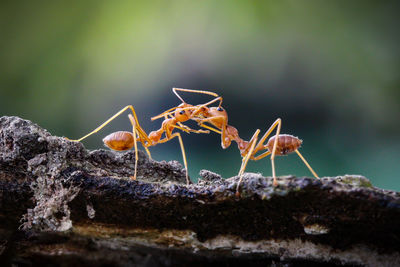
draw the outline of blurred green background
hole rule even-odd
[[[258,127],[263,133],[277,117],[283,119],[282,132],[299,136],[304,142],[301,151],[320,176],[333,176],[347,174],[361,174],[372,180],[374,185],[388,189],[400,190],[400,139],[400,82],[399,1],[293,1],[0,1],[0,115],[15,115],[32,120],[56,135],[77,138],[87,133],[124,106],[130,104],[134,106],[144,129],[149,132],[160,127],[161,120],[150,122],[150,117],[178,104],[178,100],[171,92],[172,87],[212,90],[224,97],[224,106],[229,113],[230,124],[237,127],[242,138],[249,139]],[[191,178],[196,180],[200,169],[209,169],[229,178],[237,173],[242,161],[235,143],[225,151],[220,147],[220,137],[216,134],[205,135],[183,134]],[[296,154],[276,159],[277,175],[293,174],[298,176],[311,175]],[[88,149],[103,148],[101,139],[111,132],[118,130],[130,130],[129,120],[123,115],[99,133],[83,141]],[[174,140],[150,149],[155,160],[182,160],[178,141]],[[270,159],[249,163],[247,171],[271,175]],[[187,101],[195,105],[211,99],[205,96],[184,94]]]

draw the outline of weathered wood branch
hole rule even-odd
[[[129,265],[158,266],[201,265],[208,264],[232,266],[246,264],[264,266],[268,264],[282,265],[311,264],[386,266],[400,266],[400,193],[374,188],[366,178],[357,176],[326,177],[319,180],[311,178],[279,177],[279,187],[272,187],[272,178],[246,172],[240,198],[235,197],[237,177],[226,179],[208,171],[202,171],[199,183],[186,186],[184,170],[178,162],[158,162],[148,159],[144,153],[139,152],[138,181],[128,179],[133,174],[134,152],[117,153],[103,150],[87,151],[82,144],[50,135],[47,131],[28,121],[15,117],[0,117],[0,250],[2,263],[11,264],[34,264],[51,263],[57,265]]]

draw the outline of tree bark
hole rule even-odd
[[[138,180],[132,180],[135,158],[134,151],[120,153],[103,150],[87,151],[81,143],[72,142],[52,135],[32,122],[15,117],[0,117],[0,244],[1,262],[10,265],[41,265],[46,264],[60,266],[82,265],[151,266],[202,266],[206,265],[225,266],[238,266],[248,264],[256,266],[296,266],[300,265],[327,266],[355,265],[368,266],[400,266],[400,193],[376,188],[365,177],[350,175],[315,179],[311,178],[279,177],[277,187],[272,187],[272,178],[248,172],[244,176],[240,198],[234,196],[239,177],[223,179],[217,174],[205,170],[201,171],[199,183],[186,186],[184,170],[178,162],[158,162],[148,159],[145,153],[139,151]]]

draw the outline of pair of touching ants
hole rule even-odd
[[[303,141],[294,136],[285,134],[280,134],[281,128],[281,119],[278,118],[259,140],[260,129],[257,129],[250,140],[246,141],[241,138],[236,128],[228,124],[228,115],[225,109],[221,106],[223,101],[222,97],[213,92],[207,91],[177,88],[173,88],[172,91],[182,103],[158,115],[151,118],[152,121],[163,118],[160,129],[147,134],[142,128],[139,123],[135,110],[132,105],[126,106],[94,130],[81,138],[73,141],[79,142],[93,134],[99,131],[109,123],[127,110],[131,112],[128,117],[132,126],[132,132],[124,131],[120,131],[112,133],[103,139],[104,144],[111,149],[121,151],[135,148],[135,164],[134,175],[131,179],[136,179],[137,173],[138,154],[137,143],[140,142],[148,154],[149,158],[152,158],[148,147],[167,142],[177,136],[180,144],[186,173],[186,180],[188,185],[190,183],[188,172],[186,156],[182,139],[180,132],[174,132],[175,128],[187,133],[210,133],[211,130],[221,136],[221,145],[224,150],[230,146],[232,141],[236,142],[242,158],[242,163],[238,174],[239,178],[235,194],[239,195],[239,191],[245,169],[249,160],[253,160],[257,161],[270,155],[272,169],[273,185],[277,186],[277,182],[275,170],[275,156],[286,155],[295,151],[307,167],[316,178],[320,178],[318,176],[298,150]],[[192,105],[185,102],[178,92],[185,92],[211,95],[215,98],[207,103],[196,105]],[[195,130],[183,124],[185,121],[194,120],[202,129]],[[276,128],[276,134],[266,141],[266,140]],[[209,106],[218,101],[218,106]]]

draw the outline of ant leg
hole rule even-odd
[[[278,185],[276,177],[275,168],[275,162],[274,162],[276,150],[278,139],[280,133],[281,127],[281,119],[277,119],[277,125],[276,136],[274,141],[273,150],[272,150],[270,159],[271,159],[272,170],[273,178],[273,185],[276,186]]]
[[[240,195],[239,190],[243,177],[244,172],[248,162],[251,156],[257,142],[258,135],[260,131],[258,128],[249,142],[251,142],[251,145],[248,152],[247,153],[242,159],[242,163],[238,176],[240,177],[237,185],[236,192],[236,196],[239,197]]]
[[[217,97],[219,95],[213,92],[201,90],[188,89],[178,88],[173,88],[172,90],[175,95],[183,102],[181,103],[185,103],[185,102],[181,96],[176,92],[178,91],[194,93],[206,94],[211,95]]]
[[[191,128],[178,121],[177,122],[177,126],[181,127],[177,129],[180,129],[188,133],[190,133],[190,130],[192,130]],[[194,129],[193,131],[195,131]]]
[[[215,102],[220,101],[218,105],[218,107],[220,107],[222,103],[222,97],[218,97],[204,104],[198,105],[194,107],[197,107],[192,113],[190,117],[190,119],[191,119],[196,116],[198,112],[205,107]]]
[[[218,97],[204,104],[189,107],[181,108],[181,110],[194,110],[191,115],[189,119],[193,118],[202,108],[207,106],[215,102],[220,101],[219,106],[222,104],[222,97]],[[179,107],[173,107],[162,113],[151,118],[152,121],[166,116],[170,116],[175,113],[175,110]]]
[[[219,134],[222,134],[220,130],[219,132],[219,130],[207,125],[206,125],[202,123],[197,124],[201,127],[208,129],[215,132]]]
[[[280,125],[281,124],[281,120],[279,117],[270,127],[259,141],[256,147],[254,154],[261,149],[266,149],[263,146],[263,144],[275,128]]]
[[[173,114],[178,107],[175,107],[171,108],[158,115],[151,117],[151,119],[152,121],[160,118],[164,117],[164,115],[168,115]]]
[[[128,114],[128,117],[132,125],[133,129],[132,134],[134,139],[135,157],[135,164],[134,175],[132,179],[136,181],[137,173],[138,155],[137,140],[136,122],[131,114]]]
[[[253,157],[255,153],[264,148],[263,144],[268,137],[275,128],[277,127],[276,134],[276,139],[275,137],[273,148],[271,152],[271,161],[272,171],[273,181],[273,185],[276,186],[278,185],[276,178],[275,167],[275,163],[274,161],[276,153],[276,149],[278,140],[278,137],[280,133],[281,127],[281,120],[279,117],[270,127],[263,136],[258,143],[253,153]],[[260,159],[268,155],[267,152],[266,152],[256,157],[256,158]]]
[[[225,140],[227,135],[226,132],[227,121],[226,120],[227,118],[223,116],[213,116],[215,117],[211,117],[202,119],[197,119],[194,121],[198,122],[198,125],[205,128],[212,130],[220,134],[221,134],[221,144],[224,149],[228,147],[230,145],[225,144]],[[223,120],[222,128],[221,126],[221,132],[220,132],[217,130],[213,129],[213,128],[203,124],[206,122],[209,122],[214,120],[218,120],[221,119]]]
[[[140,126],[134,109],[132,105],[128,105],[119,111],[94,130],[86,135],[77,140],[73,140],[66,138],[67,139],[71,141],[79,142],[83,140],[91,135],[96,133],[99,131],[109,123],[128,109],[131,109],[132,113],[134,117],[136,128],[138,131],[140,136],[144,138],[146,141],[150,141],[147,135],[144,131]]]
[[[179,122],[176,122],[180,125],[179,126],[175,125],[173,125],[173,127],[181,130],[187,133],[191,133],[191,132],[200,134],[201,133],[205,133],[207,134],[211,132],[207,130],[201,130],[203,129],[196,130],[192,129],[189,127]]]
[[[247,165],[248,161],[250,158],[254,149],[256,142],[257,144],[258,135],[260,131],[258,128],[255,133],[253,135],[249,142],[250,144],[249,150],[248,150],[246,154],[242,159],[242,163],[243,163],[240,170],[238,174],[240,176],[242,176],[244,172]]]
[[[314,176],[315,178],[320,179],[318,176],[308,163],[298,150],[296,149],[295,151],[302,160],[304,163],[308,168]]]
[[[144,147],[148,155],[149,159],[152,159],[149,149],[145,146]]]
[[[271,151],[267,151],[261,154],[256,157],[254,157],[254,153],[251,157],[251,160],[257,161],[271,154]]]
[[[220,101],[219,106],[222,104],[222,97],[218,97],[218,95],[215,93],[209,91],[197,90],[189,89],[177,88],[173,88],[172,90],[177,97],[183,102],[181,103],[186,103],[183,99],[177,92],[178,91],[206,94],[214,96],[217,98],[207,103],[202,105],[198,108],[195,109],[195,113],[197,113],[200,108],[204,106],[208,105],[215,102],[219,100]],[[161,118],[165,116],[163,115],[169,115],[173,114],[178,107],[173,107],[162,113],[151,118],[152,121]],[[183,110],[190,109],[194,109],[194,107],[186,107],[188,108],[183,108]]]
[[[188,170],[186,156],[182,139],[180,133],[175,133],[168,137],[166,137],[158,142],[159,143],[164,143],[170,140],[175,137],[178,137],[181,149],[183,159],[186,173],[186,181],[188,186],[190,183],[190,181],[188,175]]]

